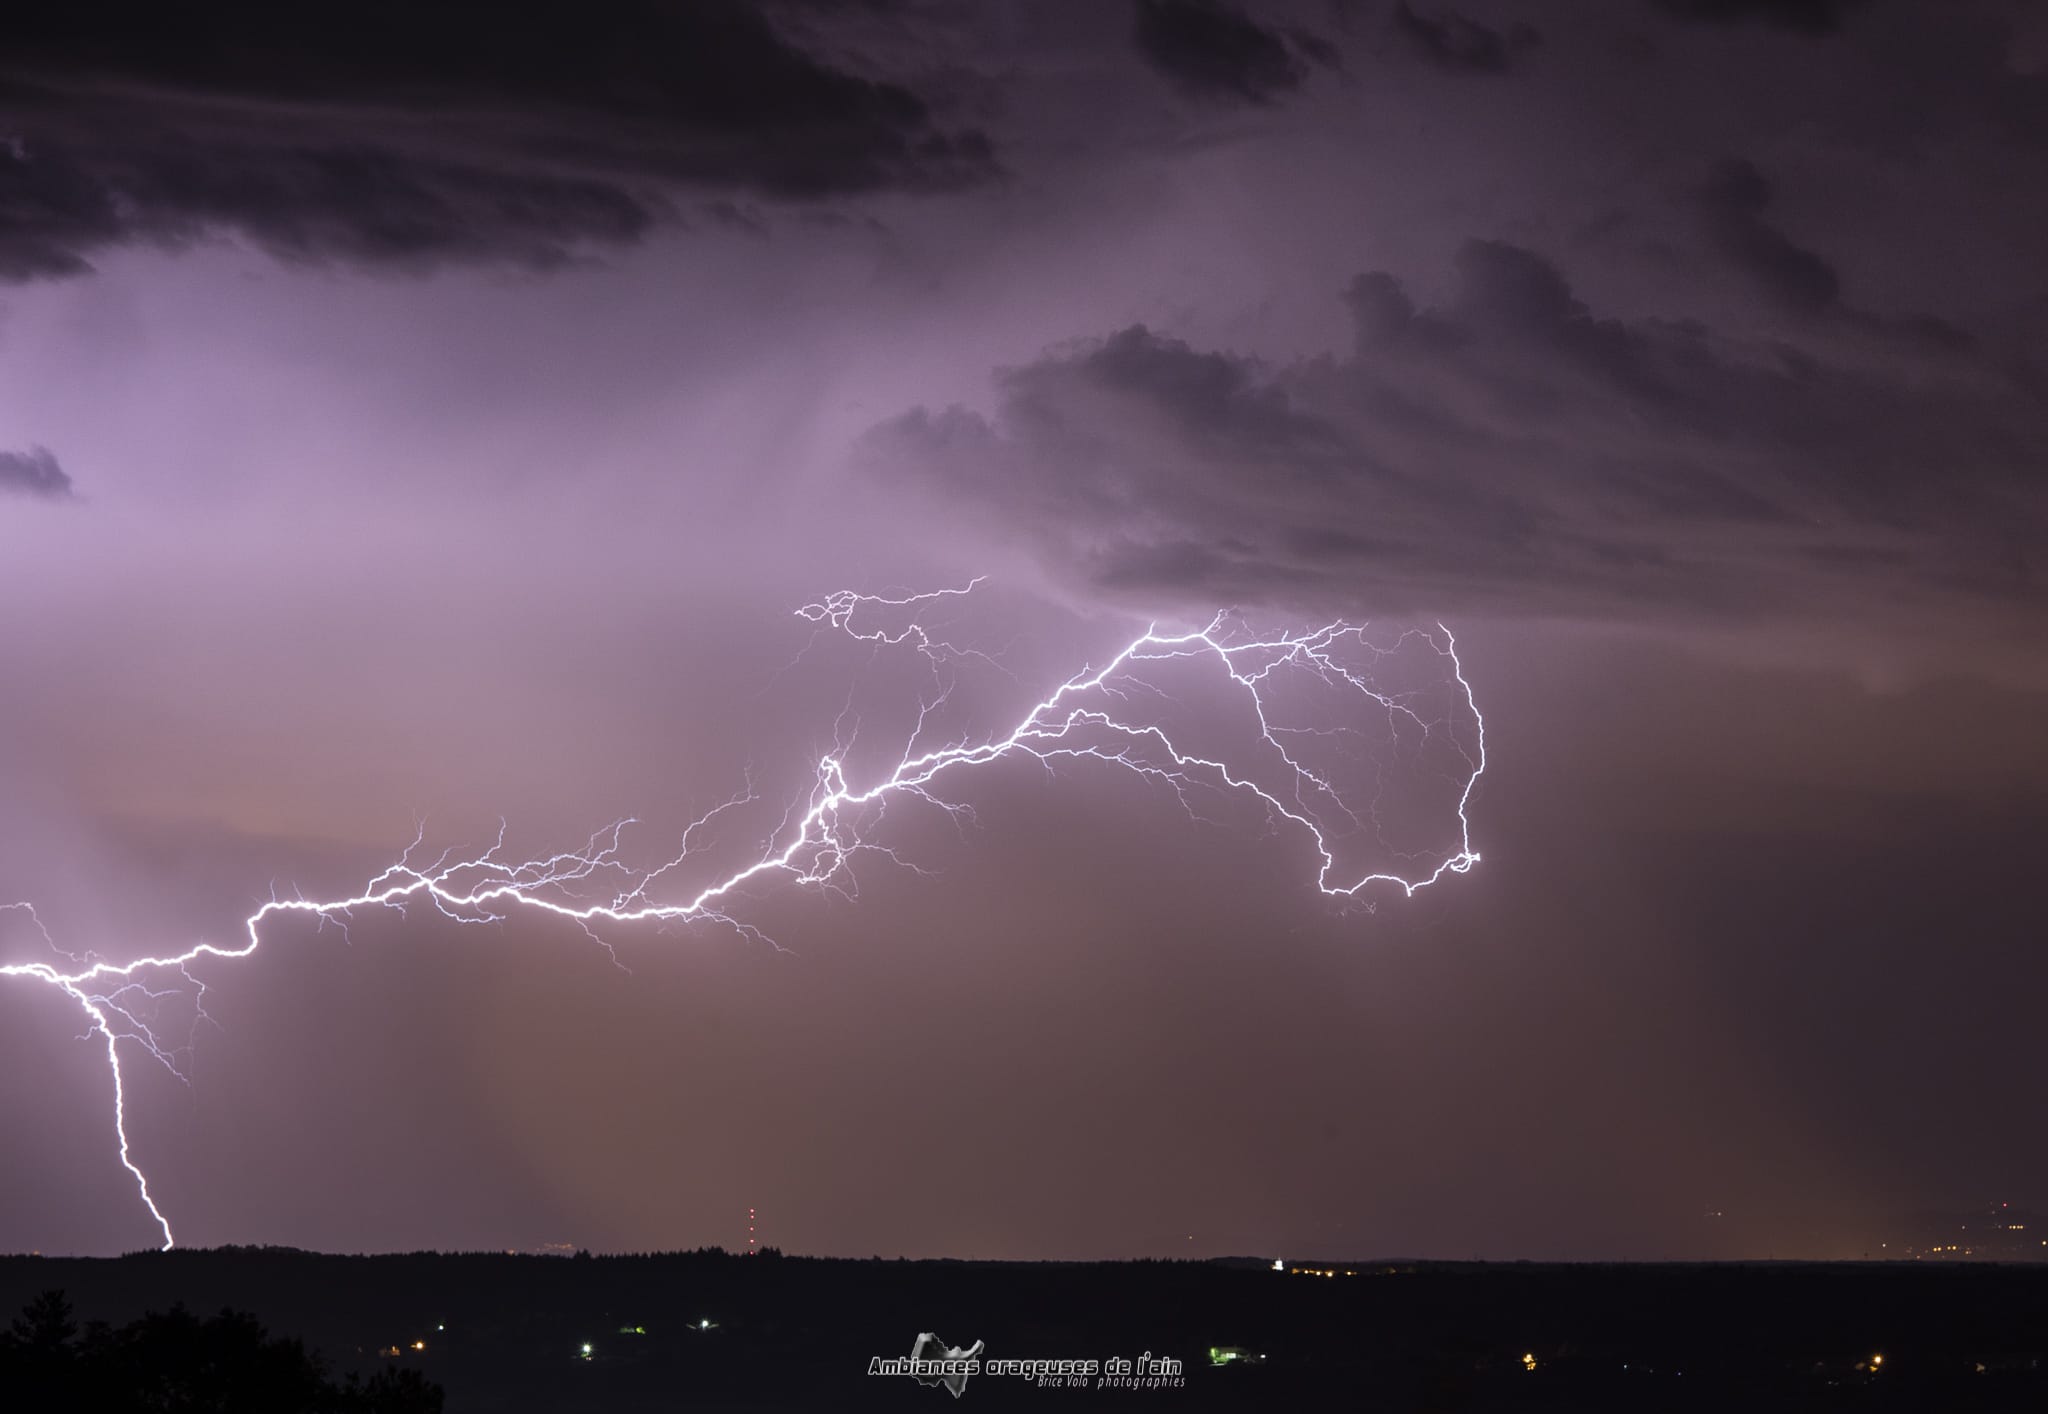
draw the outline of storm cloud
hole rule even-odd
[[[1449,9],[1424,14],[1402,0],[1394,9],[1394,26],[1413,51],[1432,64],[1449,71],[1484,74],[1504,74],[1521,55],[1541,42],[1539,32],[1526,23],[1516,22],[1498,30]]]
[[[1267,104],[1301,87],[1316,66],[1336,67],[1337,51],[1321,38],[1301,29],[1283,30],[1262,25],[1225,0],[1137,0],[1135,31],[1137,47],[1146,61],[1184,93],[1198,99]]]
[[[1812,35],[1831,34],[1838,30],[1847,16],[1863,6],[1866,0],[1655,0],[1665,11],[1689,20],[1727,24],[1757,22]]]
[[[73,483],[52,452],[42,447],[33,447],[26,451],[0,450],[0,494],[22,495],[51,500],[68,500],[74,497]]]
[[[1838,274],[1822,256],[1798,245],[1764,218],[1774,196],[1771,185],[1753,164],[1739,159],[1721,164],[1700,193],[1707,227],[1720,252],[1753,279],[1767,296],[1790,311],[1815,314],[1836,305],[1840,294]]]
[[[756,8],[735,0],[675,7],[601,0],[564,25],[509,23],[501,8],[472,3],[424,8],[384,2],[350,8],[344,24],[317,21],[308,13],[248,2],[177,13],[121,0],[15,11],[0,29],[0,281],[80,275],[99,251],[132,243],[174,248],[211,234],[233,234],[281,258],[403,268],[472,261],[548,268],[586,249],[629,244],[675,213],[678,190],[814,202],[884,191],[945,189],[985,181],[997,171],[990,143],[976,130],[946,128],[909,88],[835,67],[792,46]]]
[[[2044,591],[2035,543],[2019,527],[2041,523],[2048,409],[2025,389],[1967,359],[1873,347],[1811,351],[1716,331],[1695,321],[1601,318],[1543,255],[1510,243],[1472,239],[1457,252],[1450,297],[1425,308],[1389,273],[1361,274],[1345,293],[1355,338],[1348,352],[1275,366],[1133,326],[998,373],[996,412],[915,410],[872,434],[876,466],[1017,535],[1072,581],[1154,603],[1252,602],[1606,617],[1855,614],[1860,604],[1964,598],[1996,610],[2038,612]]]

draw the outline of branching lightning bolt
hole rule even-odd
[[[1374,886],[1397,887],[1406,896],[1479,863],[1466,810],[1486,765],[1485,726],[1448,629],[1410,630],[1375,646],[1363,626],[1337,621],[1305,632],[1260,636],[1221,613],[1200,629],[1170,633],[1153,626],[1107,660],[1064,679],[1002,735],[921,748],[928,721],[951,693],[951,670],[966,659],[995,662],[982,652],[952,645],[918,620],[933,605],[970,594],[979,579],[963,587],[890,598],[840,590],[794,611],[813,625],[883,648],[913,649],[932,667],[935,684],[895,765],[862,785],[845,765],[853,735],[843,711],[834,748],[817,760],[807,800],[789,806],[757,857],[680,898],[659,900],[652,889],[681,870],[718,817],[758,800],[752,785],[691,823],[672,858],[650,870],[628,866],[621,854],[628,819],[591,835],[582,848],[516,863],[504,857],[504,835],[475,857],[422,859],[424,827],[397,861],[346,898],[271,897],[244,920],[239,944],[200,942],[177,954],[116,963],[62,952],[28,903],[0,904],[0,914],[24,915],[63,963],[32,961],[0,965],[0,977],[33,979],[62,991],[80,1008],[105,1051],[113,1089],[113,1126],[118,1155],[169,1249],[174,1233],[129,1145],[122,1051],[137,1049],[183,1080],[182,1052],[163,1043],[151,1025],[150,1005],[168,995],[190,996],[203,1019],[205,986],[190,970],[196,963],[249,957],[271,919],[292,913],[343,926],[359,910],[425,901],[459,923],[493,922],[521,908],[572,922],[609,951],[600,927],[666,921],[718,923],[765,942],[763,933],[730,910],[766,879],[851,892],[855,862],[867,854],[910,865],[873,835],[885,806],[900,797],[962,817],[969,807],[939,794],[942,782],[1007,758],[1031,758],[1048,769],[1078,760],[1113,765],[1167,786],[1192,811],[1191,793],[1204,790],[1257,802],[1274,826],[1298,833],[1317,857],[1316,886],[1324,896],[1353,899]],[[1338,835],[1378,830],[1307,757],[1310,740],[1361,731],[1358,721],[1309,728],[1281,723],[1273,698],[1282,680],[1303,681],[1345,694],[1353,707],[1382,716],[1392,737],[1435,742],[1456,761],[1456,840],[1434,860],[1405,871],[1362,870],[1348,877],[1338,863]],[[1160,664],[1207,665],[1243,700],[1257,729],[1249,758],[1237,764],[1183,748],[1168,728],[1134,710],[1134,703],[1166,697],[1144,674]],[[1422,714],[1414,694],[1376,688],[1369,665],[1397,652],[1429,652],[1441,660],[1454,711],[1469,718],[1469,745],[1455,723]]]

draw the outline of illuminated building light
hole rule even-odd
[[[1263,1365],[1266,1358],[1263,1354],[1245,1347],[1233,1346],[1212,1346],[1207,1349],[1210,1366],[1219,1368],[1231,1365]]]

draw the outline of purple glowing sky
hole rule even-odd
[[[2022,2],[1614,0],[1571,7],[1422,3],[580,7],[543,51],[460,5],[398,43],[377,6],[340,53],[257,6],[217,5],[187,33],[108,0],[60,17],[6,19],[0,70],[0,901],[31,898],[62,943],[119,958],[229,935],[272,888],[353,892],[430,821],[436,838],[555,850],[626,814],[672,832],[775,764],[815,759],[857,674],[883,714],[915,693],[862,656],[812,656],[791,609],[832,589],[992,581],[977,627],[1034,689],[1164,623],[1239,604],[1262,622],[1448,622],[1487,715],[1490,765],[1472,812],[1484,864],[1446,889],[1344,910],[1304,885],[1299,840],[1187,819],[1140,781],[1000,769],[972,787],[975,824],[905,820],[900,843],[928,873],[878,871],[853,904],[792,891],[757,909],[782,952],[717,929],[613,930],[628,976],[561,929],[366,916],[341,938],[287,927],[254,959],[212,971],[187,1087],[137,1066],[135,1142],[183,1240],[333,1248],[730,1245],[748,1205],[794,1251],[1054,1256],[1331,1250],[1469,1256],[1736,1255],[1853,1250],[1863,1214],[2040,1194],[2048,1145],[2022,1117],[2045,1063],[2029,852],[2044,830],[2043,467],[2048,465],[2048,27]],[[101,1059],[47,988],[0,987],[0,1249],[121,1251],[154,1236],[110,1150]],[[6,961],[41,946],[0,919]]]

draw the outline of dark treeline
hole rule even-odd
[[[52,1289],[33,1299],[0,1337],[0,1408],[31,1410],[88,1410],[98,1414],[342,1414],[440,1414],[443,1392],[416,1369],[398,1368],[334,1378],[323,1359],[295,1339],[271,1337],[254,1316],[228,1309],[204,1320],[178,1305],[117,1327],[100,1320],[80,1326],[64,1293]]]

